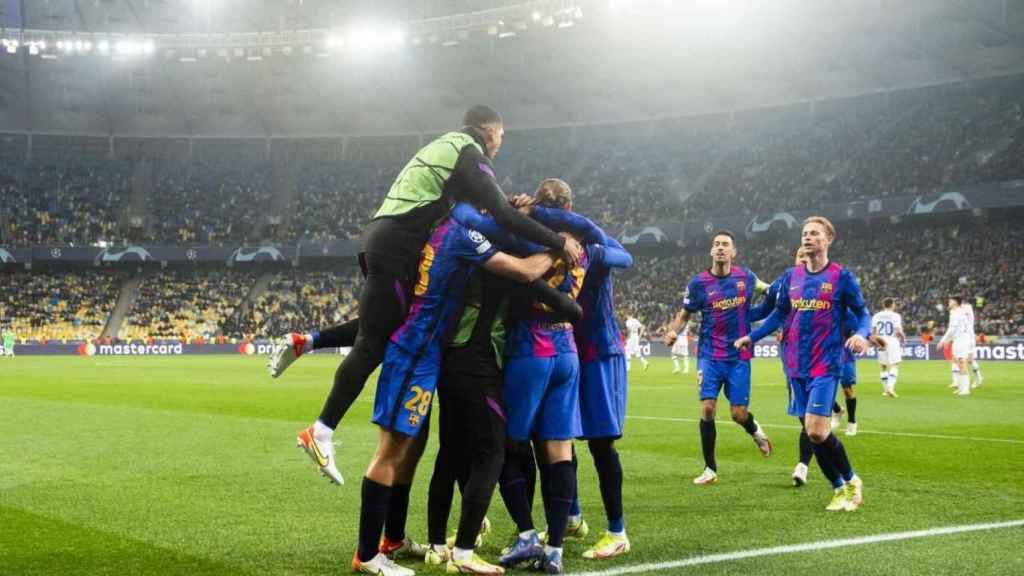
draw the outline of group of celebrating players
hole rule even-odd
[[[298,435],[298,444],[333,483],[344,483],[335,461],[333,433],[374,369],[380,366],[372,420],[380,427],[377,447],[362,481],[359,539],[352,563],[354,571],[387,576],[411,576],[415,572],[394,562],[397,557],[416,557],[454,573],[502,574],[505,568],[527,565],[548,573],[563,573],[563,539],[587,536],[577,497],[574,439],[585,439],[596,466],[608,529],[582,556],[596,560],[630,552],[622,508],[622,467],[615,447],[625,420],[627,355],[615,316],[611,269],[631,267],[633,257],[591,221],[573,212],[570,185],[553,177],[543,180],[534,196],[504,197],[491,166],[503,140],[503,122],[493,109],[477,105],[465,113],[463,130],[446,133],[419,150],[401,171],[365,233],[360,261],[365,277],[356,320],[315,332],[288,334],[275,345],[268,367],[275,378],[305,352],[322,348],[353,347],[336,372],[333,386],[317,421]],[[735,266],[736,240],[726,230],[712,235],[712,266],[689,281],[683,307],[665,338],[671,346],[691,314],[702,313],[697,360],[702,404],[700,430],[706,468],[694,483],[716,482],[714,403],[724,387],[733,419],[746,430],[765,457],[772,454],[772,443],[749,410],[752,344],[781,328],[781,355],[790,390],[789,412],[801,422],[801,485],[812,453],[835,490],[828,510],[856,510],[863,501],[862,484],[831,425],[834,398],[843,374],[844,356],[866,351],[869,338],[882,349],[897,350],[890,366],[893,396],[902,331],[872,335],[872,321],[853,273],[828,259],[828,251],[837,234],[829,220],[814,216],[804,222],[797,264],[768,287],[747,268]],[[429,486],[427,545],[417,544],[404,533],[411,485],[427,440],[434,393],[439,399],[439,448]],[[475,552],[490,525],[485,516],[496,486],[519,533],[494,565]],[[530,514],[538,471],[547,529],[537,532]],[[461,513],[454,541],[447,538],[447,523],[456,483],[461,491]],[[855,397],[846,395],[851,429],[855,433]],[[634,326],[628,346],[635,355]],[[761,304],[753,305],[755,293],[763,293]]]

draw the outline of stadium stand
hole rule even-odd
[[[149,275],[143,279],[126,322],[121,327],[118,337],[123,340],[172,339],[190,342],[198,340],[209,341],[221,334],[221,324],[234,315],[242,305],[255,279],[255,272],[242,272],[223,270],[203,270],[199,271],[166,271]]]
[[[21,341],[58,342],[68,342],[97,339],[100,335],[118,296],[119,274],[90,271],[31,273],[16,272],[0,274],[0,318],[3,324],[13,331]]]

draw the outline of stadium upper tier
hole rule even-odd
[[[541,178],[555,176],[568,180],[576,195],[576,208],[617,234],[626,226],[720,215],[745,216],[774,210],[809,209],[835,202],[886,197],[1024,177],[1024,76],[1013,77],[766,110],[638,123],[509,131],[496,164],[498,178],[507,193],[532,192]],[[112,242],[203,244],[333,239],[357,237],[400,168],[430,135],[307,139],[99,139],[84,137],[33,136],[30,149],[24,135],[0,135],[0,245],[19,245]]]

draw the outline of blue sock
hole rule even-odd
[[[311,333],[312,338],[311,345],[311,349],[317,349],[320,347],[318,346],[320,339],[320,333],[318,330]]]
[[[844,447],[837,437],[831,433],[824,443],[824,447],[831,452],[832,460],[836,470],[840,474],[844,481],[849,481],[853,478],[855,474]]]
[[[569,512],[569,516],[581,516],[582,513],[578,493],[575,493]],[[574,476],[577,472],[578,468],[578,461],[574,447],[573,446],[572,455],[572,465]]]
[[[620,533],[624,531],[624,517],[621,516],[616,519],[608,522],[608,531],[615,533]]]

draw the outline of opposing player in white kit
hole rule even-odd
[[[970,356],[974,341],[972,318],[973,314],[968,315],[967,310],[962,307],[962,296],[954,295],[949,298],[948,307],[950,312],[947,331],[938,344],[940,348],[947,342],[952,342],[952,352],[954,364],[958,370],[956,394],[960,396],[970,395],[970,378],[967,368],[968,360]]]
[[[971,304],[965,302],[960,306],[965,311],[971,331],[971,338],[970,351],[968,361],[975,378],[971,385],[972,389],[980,386],[983,379],[975,354],[975,349],[977,338],[975,330],[975,321],[974,310]]]
[[[881,381],[884,396],[897,397],[895,390],[898,373],[898,366],[902,358],[902,346],[906,338],[902,326],[902,319],[900,314],[895,311],[895,298],[888,297],[882,300],[883,310],[876,313],[872,319],[872,335],[881,338],[885,343],[885,347],[878,350],[878,360],[881,367]]]
[[[631,360],[634,356],[639,358],[645,372],[649,366],[648,360],[644,358],[641,351],[640,340],[645,329],[644,325],[634,316],[628,315],[626,322],[627,336],[625,350],[627,372],[631,370]]]
[[[689,324],[685,324],[679,334],[671,349],[671,356],[674,367],[673,374],[680,373],[679,357],[683,358],[684,366],[682,373],[687,374],[690,372],[689,353]]]

